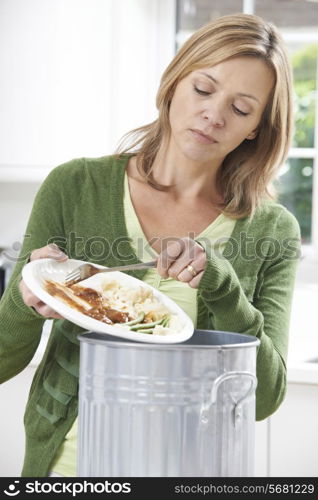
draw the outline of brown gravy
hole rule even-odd
[[[77,287],[68,286],[67,289],[71,290],[72,294],[82,300],[83,300],[89,304],[90,308],[88,309],[81,305],[63,290],[63,285],[61,285],[51,281],[46,281],[45,288],[49,294],[62,300],[70,306],[80,312],[97,320],[108,324],[125,323],[131,319],[128,313],[119,311],[115,309],[105,306],[102,301],[102,298],[96,290],[90,288],[75,286]]]

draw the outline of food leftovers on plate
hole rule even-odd
[[[83,285],[84,281],[80,284],[67,285],[50,280],[46,280],[44,286],[45,290],[52,296],[61,300],[68,305],[82,313],[106,324],[119,326],[127,330],[146,334],[167,335],[176,333],[180,330],[182,326],[177,314],[169,309],[156,297],[151,289],[143,286],[132,287],[119,283],[119,281],[109,277],[102,277],[94,288]]]

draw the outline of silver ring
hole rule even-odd
[[[194,277],[198,274],[194,268],[192,267],[194,266],[188,265],[186,268],[189,273]]]

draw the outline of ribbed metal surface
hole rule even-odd
[[[81,346],[79,412],[78,475],[82,477],[103,476],[111,477],[222,476],[253,476],[254,448],[255,391],[251,384],[255,375],[255,364],[257,340],[238,335],[240,343],[236,343],[235,334],[196,331],[195,337],[196,342],[180,344],[178,346],[130,343],[107,336],[92,334],[80,335]],[[216,400],[211,403],[211,392],[213,387]],[[237,404],[248,395],[241,405],[241,416]],[[219,387],[215,385],[219,379]]]

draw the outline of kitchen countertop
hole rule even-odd
[[[318,284],[314,284],[298,283],[295,289],[292,307],[290,326],[290,340],[288,360],[288,381],[294,383],[301,383],[318,384],[318,329],[317,325],[318,299]]]
[[[298,383],[318,385],[318,362],[314,363],[304,362],[297,363],[292,363],[288,365],[287,377],[288,383]]]

